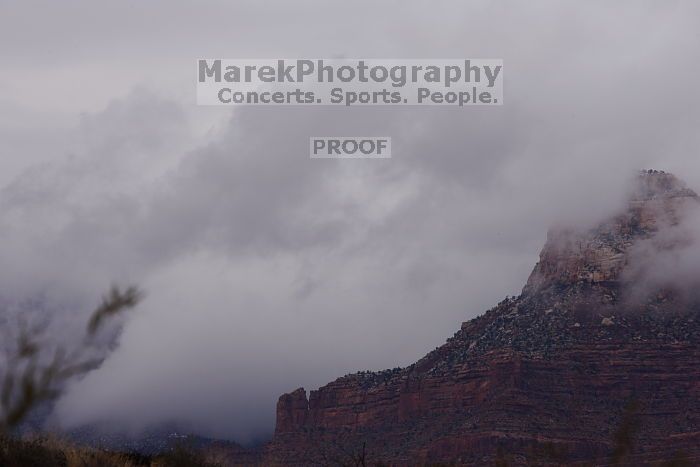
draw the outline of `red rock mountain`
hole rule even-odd
[[[539,260],[520,296],[507,299],[477,318],[467,322],[446,343],[407,368],[375,372],[365,372],[344,376],[308,394],[302,388],[279,397],[275,435],[262,454],[264,465],[619,465],[652,465],[670,461],[672,465],[700,465],[700,299],[691,277],[675,277],[672,258],[682,258],[693,245],[693,234],[700,238],[684,221],[700,203],[698,196],[672,175],[655,171],[641,172],[627,210],[589,230],[551,230]],[[666,259],[656,265],[656,256]]]

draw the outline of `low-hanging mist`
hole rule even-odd
[[[25,139],[4,141],[3,152],[20,167],[22,157],[40,162],[5,175],[0,202],[0,300],[9,309],[26,311],[37,296],[43,305],[37,309],[52,316],[52,339],[70,339],[70,323],[80,322],[110,283],[137,283],[148,295],[127,321],[117,349],[102,366],[71,387],[56,409],[57,420],[66,427],[101,421],[113,429],[138,429],[175,420],[202,434],[248,441],[271,432],[277,395],[300,386],[315,387],[347,372],[407,365],[440,343],[463,322],[523,287],[551,224],[587,225],[622,208],[628,180],[639,168],[656,167],[680,174],[693,189],[700,186],[700,160],[695,156],[698,95],[674,91],[695,86],[699,69],[686,58],[693,55],[696,24],[683,12],[649,5],[624,22],[625,8],[608,13],[618,19],[601,25],[601,5],[576,5],[576,14],[553,4],[545,18],[535,7],[515,6],[508,13],[485,3],[468,14],[479,27],[463,28],[465,15],[432,16],[412,7],[402,13],[405,23],[441,31],[436,35],[414,35],[397,26],[373,32],[346,50],[331,49],[302,32],[296,40],[285,34],[289,19],[281,13],[272,20],[270,33],[295,45],[270,55],[347,56],[468,56],[464,44],[485,44],[479,55],[504,58],[506,104],[498,109],[390,108],[245,108],[218,114],[212,127],[203,133],[201,111],[147,83],[84,114],[77,125],[58,125],[62,118],[34,119],[34,109],[0,105],[0,117],[23,129]],[[308,137],[319,135],[391,135],[392,160],[309,160]],[[638,72],[661,63],[670,70],[683,68],[668,93],[649,92],[667,84],[664,74]],[[171,50],[179,49],[180,32],[163,25]],[[390,18],[391,8],[374,6],[378,16]],[[330,12],[320,8],[316,20],[332,18]],[[27,66],[18,57],[9,57],[14,67]],[[173,14],[190,14],[175,4]],[[362,17],[347,19],[359,27]],[[380,51],[369,44],[386,43]]]

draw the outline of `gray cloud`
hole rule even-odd
[[[127,324],[119,348],[102,367],[74,386],[58,407],[61,420],[68,425],[100,420],[135,428],[172,419],[186,421],[201,433],[245,439],[271,431],[276,395],[299,386],[314,387],[349,371],[406,365],[440,343],[469,318],[522,287],[551,223],[588,224],[621,206],[626,180],[637,168],[654,166],[678,173],[693,187],[700,186],[697,148],[698,64],[687,60],[696,49],[694,5],[542,3],[504,7],[488,3],[421,5],[389,2],[380,6],[306,3],[307,10],[281,2],[276,7],[212,2],[194,11],[178,3],[142,8],[139,15],[113,6],[85,22],[91,8],[79,3],[35,16],[29,8],[16,7],[1,29],[18,47],[1,40],[7,68],[0,80],[20,93],[1,97],[0,122],[11,122],[19,113],[27,136],[58,128],[54,156],[41,154],[52,149],[26,140],[5,142],[3,163],[14,171],[0,194],[0,293],[10,303],[40,294],[59,309],[87,310],[110,281],[137,281],[148,291],[148,298]],[[493,57],[505,59],[506,105],[498,109],[390,108],[245,108],[233,112],[192,106],[194,57],[306,56]],[[393,160],[309,160],[309,135],[370,134],[393,136]],[[47,108],[89,110],[63,123],[26,90],[40,82],[26,56],[41,57],[47,78],[68,94],[49,97]],[[101,88],[76,92],[75,72],[96,79],[117,68]],[[25,37],[22,18],[47,25],[45,36]],[[45,116],[32,127],[32,115]],[[3,123],[6,133],[19,134]]]
[[[658,232],[650,238],[639,241],[631,248],[629,264],[622,279],[631,284],[626,292],[627,297],[632,303],[645,302],[653,295],[664,294],[675,295],[692,303],[698,301],[698,291],[700,267],[700,205],[697,199],[689,198],[675,205],[672,216],[662,211],[656,214]]]

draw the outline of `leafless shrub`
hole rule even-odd
[[[6,358],[0,367],[0,435],[18,426],[38,404],[56,399],[60,394],[64,385],[69,379],[85,373],[99,366],[105,358],[105,354],[95,356],[93,350],[97,333],[108,321],[128,309],[135,307],[143,297],[141,291],[133,286],[123,290],[115,286],[103,298],[101,303],[93,312],[87,324],[84,337],[80,344],[69,352],[62,346],[52,348],[41,340],[42,328],[29,329],[27,325],[21,325],[15,343],[8,348]]]

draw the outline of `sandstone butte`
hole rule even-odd
[[[699,197],[671,173],[642,171],[626,210],[588,230],[551,229],[539,259],[520,296],[506,299],[474,320],[467,321],[447,342],[407,368],[347,375],[307,394],[303,387],[278,398],[276,424],[273,439],[254,455],[257,464],[274,465],[700,465],[700,288],[693,287],[692,277],[673,279],[673,271],[660,270],[654,258],[682,257],[700,235],[684,222],[700,204]]]

